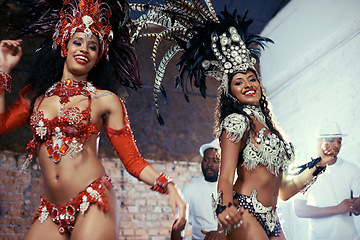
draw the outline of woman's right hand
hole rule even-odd
[[[0,43],[0,71],[2,71],[9,74],[14,67],[19,61],[22,55],[22,49],[20,45],[22,41],[21,39],[16,39],[18,40],[2,40]]]
[[[222,228],[227,229],[232,228],[236,228],[240,226],[242,222],[242,216],[244,212],[244,209],[242,208],[235,207],[234,205],[230,205],[232,206],[226,208],[223,212],[218,215],[218,219],[221,224]]]

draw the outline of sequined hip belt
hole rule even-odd
[[[239,194],[234,191],[233,194],[233,198],[238,200],[240,209],[242,207],[252,213],[260,223],[265,231],[268,237],[273,236],[278,237],[281,230],[281,226],[276,210],[271,207],[266,207],[261,203],[257,199],[257,190],[253,190],[250,196]]]
[[[80,192],[77,196],[71,199],[68,203],[60,205],[56,205],[52,203],[47,200],[41,195],[41,202],[34,220],[38,219],[42,223],[50,216],[54,222],[58,225],[58,229],[61,234],[67,232],[71,233],[74,227],[78,213],[80,212],[83,214],[89,209],[90,204],[94,204],[100,207],[104,211],[108,211],[108,200],[105,194],[105,190],[104,185],[111,190],[112,187],[111,180],[108,175],[104,175],[104,176],[96,180],[88,186],[85,190]]]

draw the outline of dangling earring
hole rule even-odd
[[[238,99],[232,95],[230,94],[227,95],[230,97],[231,100],[232,98],[233,102],[238,102]]]

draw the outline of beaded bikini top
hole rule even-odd
[[[271,132],[265,135],[266,130],[269,129],[266,124],[264,115],[259,106],[251,106],[247,105],[244,109],[245,113],[250,116],[254,116],[264,127],[258,132],[257,136],[252,136],[250,129],[250,123],[248,118],[242,114],[234,113],[227,116],[222,122],[218,131],[217,135],[221,136],[223,130],[225,130],[229,140],[236,143],[240,141],[245,133],[245,132],[249,132],[245,148],[243,150],[242,155],[244,160],[243,165],[249,170],[255,169],[258,164],[262,164],[273,174],[277,176],[281,170],[286,171],[290,163],[294,162],[295,156],[295,151],[293,145],[282,140],[275,134]]]
[[[69,154],[72,158],[82,151],[84,143],[90,138],[92,134],[97,134],[101,131],[91,122],[91,93],[95,93],[96,89],[90,82],[68,79],[56,83],[48,89],[30,118],[30,123],[33,135],[33,139],[28,143],[27,148],[30,152],[23,166],[24,170],[34,157],[37,150],[41,143],[45,142],[48,156],[56,163],[60,162],[62,156]],[[39,110],[39,107],[44,99],[52,96],[56,96],[60,97],[61,106],[59,111],[59,115],[51,119],[45,118],[43,111]],[[87,109],[81,111],[78,107],[72,107],[65,109],[65,104],[69,102],[69,98],[77,95],[83,95],[88,97],[88,105]]]

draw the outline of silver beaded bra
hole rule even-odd
[[[247,170],[251,170],[256,168],[258,164],[262,164],[274,175],[278,176],[280,170],[285,171],[288,169],[289,164],[293,162],[295,158],[295,150],[291,143],[284,142],[275,134],[270,132],[265,136],[265,132],[268,128],[265,121],[265,117],[259,106],[251,106],[247,105],[244,109],[245,113],[250,116],[254,116],[264,127],[259,131],[255,139],[256,145],[252,142],[252,135],[250,129],[250,123],[248,118],[242,114],[234,113],[227,116],[222,122],[216,135],[221,136],[223,130],[225,130],[227,139],[235,143],[240,142],[246,131],[249,132],[245,147],[242,154],[244,161],[242,165],[246,167]]]

